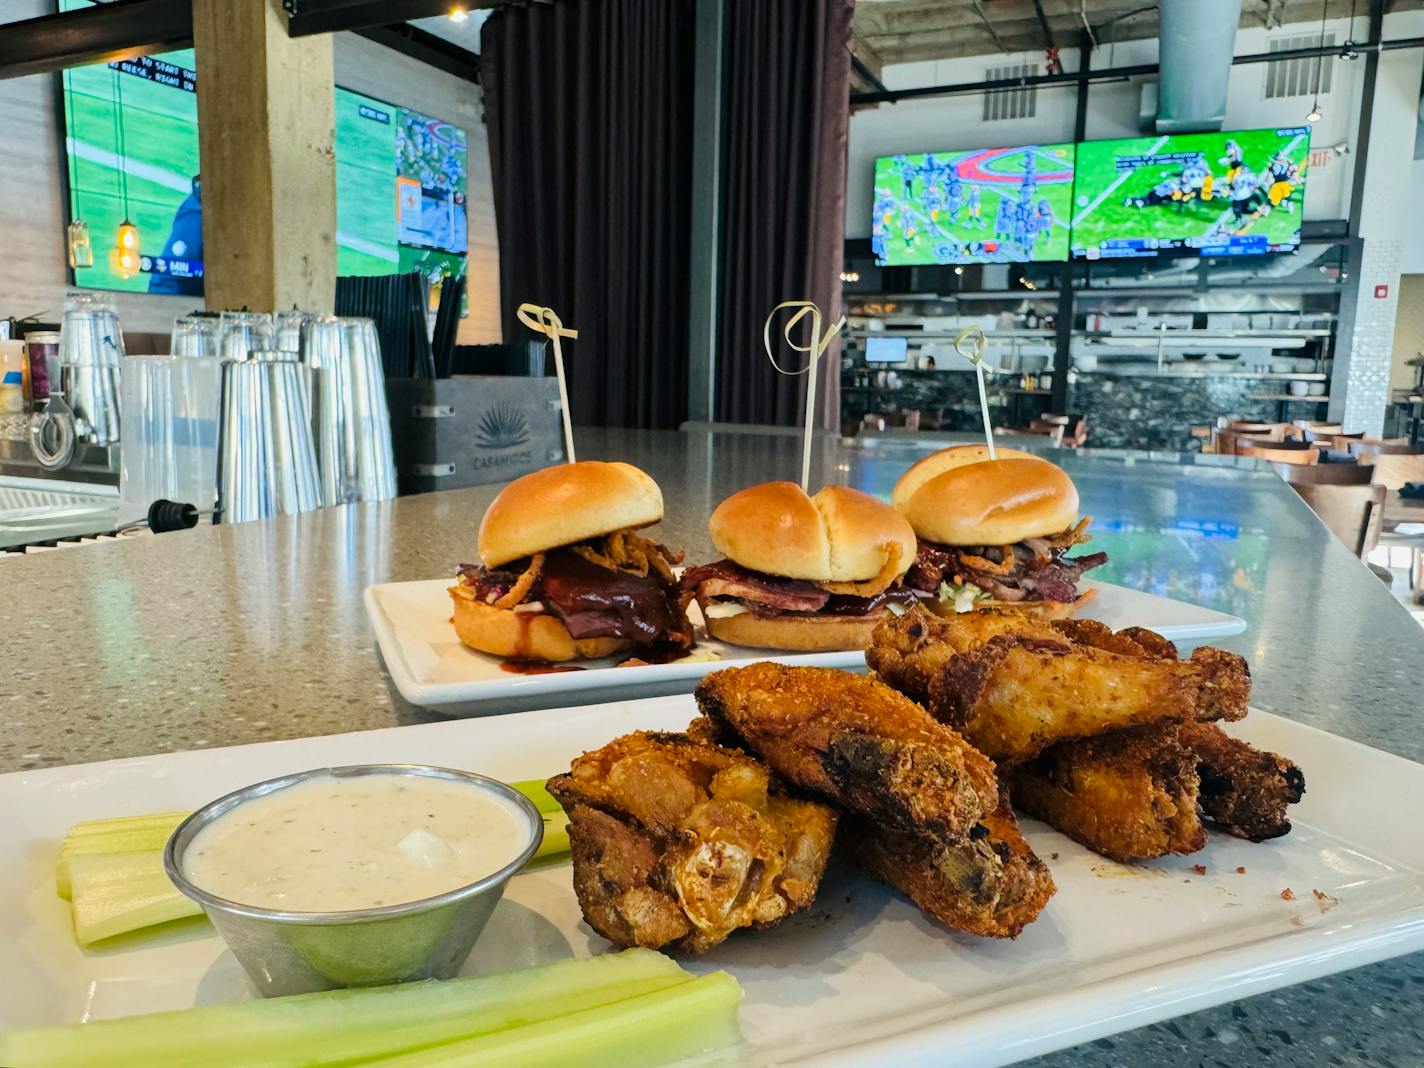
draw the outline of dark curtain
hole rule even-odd
[[[500,252],[500,277],[505,341],[534,336],[514,316],[520,302],[548,304],[580,335],[564,345],[573,420],[581,424],[673,428],[687,416],[686,310],[690,283],[687,250],[690,215],[690,112],[692,89],[692,0],[557,0],[551,3],[499,6],[482,29],[481,68]]]
[[[803,419],[804,380],[777,374],[764,355],[762,326],[770,309],[782,300],[810,298],[821,307],[827,327],[840,315],[851,30],[854,0],[729,0],[725,92],[717,376],[717,419],[726,421],[789,424]],[[836,427],[839,409],[839,342],[828,349],[819,368],[821,425]],[[782,348],[777,359],[786,367],[797,355]]]

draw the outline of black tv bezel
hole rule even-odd
[[[872,207],[871,217],[873,227],[874,211],[875,169],[881,159],[893,159],[895,155],[911,155],[1004,150],[1018,150],[1049,145],[1066,145],[1074,149],[1074,188],[1076,188],[1076,149],[1082,142],[1070,141],[1041,141],[1015,145],[980,146],[968,149],[937,149],[911,153],[896,153],[874,157],[871,167]],[[1070,245],[1070,256],[1060,259],[1006,260],[969,260],[945,262],[931,261],[886,264],[876,261],[876,266],[883,269],[911,269],[931,267],[1010,266],[1023,266],[1029,264],[1056,264],[1072,262]],[[1071,243],[1071,227],[1069,237]]]
[[[1182,259],[1224,259],[1228,260],[1265,258],[1271,256],[1296,254],[1304,239],[1304,194],[1302,193],[1300,215],[1296,241],[1288,246],[1267,249],[1261,252],[1241,253],[1217,253],[1186,246],[1127,256],[1093,257],[1074,255],[1071,229],[1068,264],[1102,264],[1118,262],[1136,263]],[[1303,129],[1309,136],[1314,128],[1306,122],[1300,126],[1280,127],[1262,126],[1216,131],[1195,131],[1173,136],[1211,135],[1228,136],[1240,133],[1254,133],[1268,130]],[[1151,135],[1123,138],[1098,138],[1086,140],[1077,144],[1099,144],[1143,140]],[[1074,194],[1076,201],[1077,168],[1075,155]]]
[[[1000,265],[1022,267],[1032,264],[1101,264],[1119,262],[1135,263],[1184,259],[1252,259],[1297,253],[1304,239],[1305,221],[1302,196],[1302,209],[1297,240],[1293,245],[1258,252],[1229,254],[1212,253],[1189,247],[1156,250],[1145,254],[1091,258],[1085,255],[1073,255],[1072,230],[1070,226],[1068,255],[1063,259],[1039,259],[1020,261],[983,261],[975,260],[946,263],[934,261],[889,264],[875,263],[881,269]],[[1139,140],[1150,135],[1123,138],[1093,138],[1080,141],[1043,141],[1011,146],[983,146],[979,148],[921,150],[925,153],[958,153],[1007,148],[1028,148],[1046,144],[1051,145],[1070,144],[1074,149],[1074,174],[1072,199],[1076,201],[1078,170],[1077,150],[1083,145]],[[1235,133],[1251,133],[1265,130],[1304,129],[1309,133],[1314,129],[1308,123],[1301,126],[1262,126],[1219,131],[1196,131],[1198,133],[1228,136]],[[874,212],[875,169],[881,159],[890,159],[899,154],[922,154],[922,152],[878,155],[871,161],[872,225]]]

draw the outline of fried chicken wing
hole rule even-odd
[[[1299,767],[1284,757],[1261,750],[1228,735],[1217,725],[1192,723],[1181,726],[1181,741],[1194,755],[1200,780],[1199,805],[1203,815],[1232,835],[1257,842],[1285,835],[1292,829],[1287,814],[1288,806],[1299,802],[1305,791],[1305,779]]]
[[[640,732],[622,737],[575,760],[569,773],[551,778],[547,787],[568,813],[574,888],[587,923],[614,944],[700,953],[718,944],[739,927],[767,927],[812,902],[831,850],[838,814],[827,805],[785,796],[766,767],[746,754],[675,734]]]
[[[1158,721],[1237,719],[1244,715],[1250,690],[1249,668],[1242,657],[1214,648],[1198,648],[1187,661],[1175,660],[1172,644],[1146,631],[1109,632],[1104,626],[1079,621],[1037,623],[1014,614],[980,610],[949,619],[916,609],[875,628],[866,661],[879,678],[925,706],[936,718],[962,732],[971,744],[995,760],[1020,761],[1033,757],[1054,743]]]
[[[1024,812],[1042,820],[1094,851],[1121,862],[1197,851],[1207,843],[1197,812],[1198,784],[1195,755],[1178,741],[1178,724],[1165,722],[1054,745],[1032,760],[1003,770],[1014,803]]]
[[[719,726],[729,727],[780,776],[885,826],[918,831],[950,840],[965,837],[980,818],[999,803],[993,764],[953,730],[939,723],[915,703],[886,686],[866,677],[832,669],[758,663],[706,675],[695,691],[698,707]]]
[[[950,844],[919,833],[888,830],[861,816],[847,816],[841,834],[853,860],[871,875],[904,892],[924,913],[950,929],[985,937],[1014,938],[1038,916],[1056,889],[1046,865],[1034,854],[1019,830],[1005,794],[996,809],[984,818],[968,839]]]

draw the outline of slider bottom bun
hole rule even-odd
[[[869,646],[873,629],[890,616],[888,610],[880,610],[865,616],[806,615],[784,614],[772,616],[759,616],[750,611],[719,618],[704,618],[707,633],[711,637],[734,645],[796,651],[830,651],[863,649]]]
[[[975,601],[971,611],[982,609],[994,609],[1017,612],[1033,618],[1048,621],[1071,618],[1087,602],[1095,596],[1096,589],[1084,590],[1073,602],[1061,602],[1049,600],[1009,602],[991,599]],[[956,611],[952,600],[937,599],[925,603],[934,614],[950,618],[963,614]]]
[[[462,595],[458,587],[451,590],[453,605],[452,623],[461,642],[475,650],[506,658],[557,662],[575,659],[604,657],[633,646],[631,641],[612,637],[574,639],[560,620],[549,613],[516,612],[512,609],[498,608]]]

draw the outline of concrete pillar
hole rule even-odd
[[[318,312],[332,312],[336,277],[333,48],[330,34],[289,39],[280,0],[193,0],[194,43],[197,63],[206,301],[207,308],[267,310],[296,306]]]
[[[1343,423],[1346,432],[1380,433],[1388,406],[1395,322],[1401,274],[1405,213],[1409,210],[1412,155],[1408,147],[1414,144],[1424,55],[1416,50],[1397,50],[1380,54],[1369,150],[1362,189],[1359,234],[1364,243],[1358,271],[1345,285],[1353,291],[1353,317],[1343,316],[1341,325],[1349,331],[1336,356],[1330,388],[1329,418]]]

